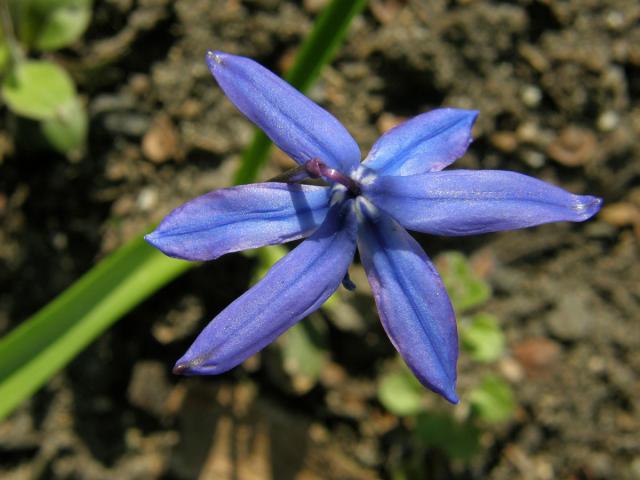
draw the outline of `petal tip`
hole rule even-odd
[[[183,363],[177,362],[172,371],[173,374],[178,375],[182,375],[186,374],[189,369],[189,364],[187,363]]]
[[[602,198],[591,196],[585,195],[587,196],[578,196],[576,202],[573,207],[574,211],[579,215],[579,221],[583,221],[588,219],[594,216],[601,209],[603,202]]]
[[[459,403],[459,399],[454,386],[450,391],[444,392],[441,393],[444,398],[451,403],[455,405]]]
[[[223,65],[225,59],[228,55],[223,52],[211,50],[208,50],[205,56],[206,62],[210,70],[213,71],[217,68]]]
[[[148,234],[144,235],[144,240],[152,246],[156,248],[160,248],[158,246],[159,235],[156,229],[154,231]]]

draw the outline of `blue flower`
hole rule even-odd
[[[283,332],[321,306],[345,279],[357,245],[384,328],[394,346],[422,384],[456,404],[456,370],[458,343],[454,311],[440,277],[421,247],[404,229],[439,235],[466,235],[521,228],[556,221],[584,221],[600,210],[600,198],[576,195],[523,174],[504,171],[442,170],[466,152],[478,111],[444,108],[421,114],[382,135],[363,162],[356,141],[334,117],[278,77],[250,59],[219,52],[207,52],[207,63],[214,77],[235,106],[264,131],[269,138],[301,166],[302,177],[323,177],[328,187],[271,182],[225,188],[194,199],[170,213],[146,240],[169,256],[194,261],[212,260],[227,253],[309,237],[271,268],[264,278],[220,313],[204,329],[173,370],[179,374],[218,374],[233,368],[275,340]]]

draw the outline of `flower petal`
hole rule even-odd
[[[293,87],[262,66],[250,59],[221,52],[209,51],[206,58],[210,70],[226,94],[236,107],[265,132],[273,142],[301,165],[310,159],[317,158],[333,168],[341,170],[345,173],[349,173],[360,163],[360,154],[359,147],[349,133],[334,116],[316,104]]]
[[[200,196],[175,209],[162,221],[155,231],[145,237],[148,242],[169,256],[182,259],[201,261],[214,259],[226,253],[291,241],[307,236],[321,224],[329,208],[329,191],[328,187],[274,183],[260,183],[222,189]]]
[[[419,115],[401,124],[385,133],[373,146],[363,165],[371,169],[377,170],[380,175],[412,175],[441,170],[453,162],[464,154],[472,140],[471,129],[478,115],[478,111],[449,108],[441,108]]]
[[[514,172],[485,170],[481,171],[453,170],[406,177],[379,177],[372,183],[363,187],[365,195],[377,206],[391,215],[406,228],[427,233],[450,236],[467,235],[522,228],[557,221],[583,221],[593,216],[600,208],[602,200],[596,197],[576,195],[543,181]]]
[[[358,201],[359,224],[358,249],[370,283],[382,323],[394,346],[417,377],[425,386],[437,392],[454,404],[458,401],[455,389],[458,345],[455,315],[444,286],[437,272],[420,246],[399,224],[365,200],[359,197]]]
[[[183,357],[176,363],[175,372],[186,374],[216,374],[224,372],[234,367],[269,344],[295,323],[320,307],[339,286],[346,273],[355,251],[356,223],[352,208],[352,201],[335,205],[330,209],[325,221],[314,234],[274,265],[262,280],[232,303],[207,325]]]

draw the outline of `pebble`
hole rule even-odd
[[[590,293],[584,290],[576,289],[570,295],[566,295],[561,298],[557,306],[546,318],[546,322],[547,326],[553,335],[561,340],[570,341],[574,341],[582,339],[588,336],[592,332],[595,322]]]
[[[559,359],[561,352],[561,348],[556,342],[544,337],[531,338],[516,345],[513,349],[514,356],[522,366],[528,377],[538,377],[547,374]]]
[[[165,410],[165,403],[169,395],[171,388],[167,378],[167,369],[162,363],[154,361],[139,361],[134,367],[127,393],[128,400],[135,406],[156,415],[162,415]]]
[[[518,140],[514,134],[510,132],[499,131],[491,135],[490,138],[491,143],[499,150],[506,153],[512,153],[517,149],[518,145]]]
[[[533,85],[526,85],[521,92],[521,98],[525,105],[532,108],[537,107],[540,103],[542,99],[542,91],[537,86]]]
[[[600,131],[605,132],[609,132],[615,129],[619,122],[619,116],[616,112],[611,110],[607,110],[600,115],[597,120],[597,126]]]
[[[595,157],[597,142],[594,134],[589,130],[575,126],[568,126],[562,130],[560,134],[552,141],[547,150],[548,155],[557,162],[568,167],[575,167],[583,165]]]
[[[158,192],[155,188],[151,187],[144,187],[140,192],[136,200],[136,203],[139,209],[143,211],[148,211],[153,209],[158,203],[159,196]]]
[[[150,127],[144,135],[142,142],[142,150],[145,156],[154,163],[162,163],[179,155],[179,135],[170,118],[164,114],[159,114],[153,121]]]

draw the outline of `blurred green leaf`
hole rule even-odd
[[[512,416],[515,410],[516,402],[511,387],[501,378],[495,375],[488,375],[483,379],[482,383],[471,392],[470,396],[473,414],[483,420],[490,423],[499,423],[509,420]]]
[[[44,136],[52,147],[63,153],[68,153],[77,149],[85,144],[88,128],[88,117],[85,109],[79,98],[76,96],[70,100],[59,108],[56,114],[53,118],[43,121],[41,125],[41,129]]]
[[[12,0],[14,14],[18,28],[18,35],[21,41],[30,48],[47,51],[54,50],[70,45],[83,35],[90,22],[92,4],[91,0]]]
[[[295,391],[300,394],[310,390],[316,383],[328,360],[327,346],[328,342],[326,325],[321,316],[313,315],[296,324],[286,332],[280,343],[284,370],[290,376]]]
[[[438,257],[437,263],[444,283],[446,287],[454,307],[459,314],[484,303],[491,297],[491,290],[488,284],[474,273],[467,259],[462,253],[453,251],[444,253]]]
[[[382,405],[393,414],[400,416],[408,416],[420,413],[424,408],[424,388],[414,376],[405,368],[385,374],[380,380],[378,386],[378,398]]]
[[[43,120],[55,118],[60,113],[62,108],[75,98],[75,86],[66,71],[54,63],[38,60],[23,62],[15,65],[5,78],[2,85],[2,94],[9,107],[17,114],[36,120]]]
[[[141,300],[179,274],[192,267],[193,263],[168,258],[149,246],[139,237],[108,257],[45,307],[0,340],[0,420],[4,417],[103,332],[117,319],[138,304]]]
[[[254,257],[258,260],[258,264],[250,281],[250,285],[254,285],[266,275],[270,268],[289,252],[287,248],[281,245],[270,245],[272,246],[267,246],[242,252],[246,257]]]
[[[427,447],[434,447],[440,449],[453,459],[469,460],[478,451],[480,446],[479,442],[480,432],[478,428],[469,422],[461,423],[457,421],[450,415],[445,413],[431,412],[425,412],[417,417],[415,432],[419,440]]]
[[[2,73],[6,67],[9,59],[9,50],[5,42],[4,41],[2,31],[0,27],[0,73]]]
[[[468,324],[461,324],[461,329],[460,331],[462,348],[469,353],[474,360],[481,362],[491,362],[500,358],[504,354],[505,340],[504,335],[495,317],[486,313],[481,313],[474,316]]]

